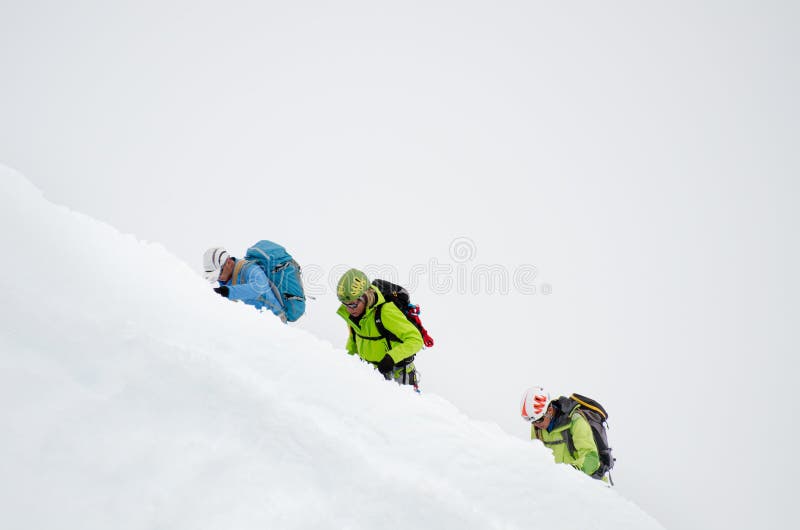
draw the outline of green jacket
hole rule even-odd
[[[553,402],[556,409],[556,414],[551,423],[550,430],[540,429],[532,425],[531,439],[538,439],[551,449],[556,463],[564,463],[569,464],[591,476],[600,466],[599,456],[590,425],[576,410],[577,406],[574,402],[565,397],[561,397]],[[569,429],[574,447],[574,453],[571,453],[565,442],[563,431]]]
[[[348,354],[358,354],[361,359],[371,363],[379,363],[388,352],[396,364],[403,360],[413,356],[422,349],[423,343],[421,335],[417,329],[392,302],[386,303],[384,298],[379,289],[372,287],[376,294],[376,302],[357,320],[352,319],[343,304],[338,309],[336,313],[345,320],[349,327],[349,332],[346,347]],[[396,342],[387,340],[382,337],[375,322],[375,308],[380,304],[384,304],[381,311],[381,320],[385,328],[396,335],[402,342]]]

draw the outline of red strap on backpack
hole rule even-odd
[[[409,308],[408,319],[413,321],[418,328],[421,334],[423,341],[424,345],[429,348],[434,345],[434,341],[422,324],[419,315],[420,310],[419,306],[413,306]]]
[[[434,341],[432,337],[430,337],[430,336],[424,328],[422,328],[421,332],[423,340],[425,346],[429,348],[433,346],[434,345]]]

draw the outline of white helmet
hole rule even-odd
[[[521,415],[524,420],[531,422],[536,421],[542,418],[545,414],[551,401],[550,394],[541,387],[535,386],[527,389],[523,395],[521,405]]]
[[[210,282],[215,282],[219,279],[220,270],[227,261],[230,256],[228,252],[223,247],[212,247],[205,252],[203,257],[204,277]]]

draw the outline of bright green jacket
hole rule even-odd
[[[599,456],[591,428],[586,419],[577,412],[575,407],[565,413],[559,406],[569,403],[568,399],[563,397],[553,402],[558,411],[551,424],[551,430],[540,429],[532,425],[531,438],[540,440],[552,451],[555,462],[569,464],[590,476],[600,467]],[[565,442],[563,431],[570,430],[575,452],[571,453]]]
[[[376,287],[372,286],[377,296],[376,303],[367,309],[357,323],[351,318],[343,304],[337,309],[337,314],[345,320],[350,328],[346,348],[349,354],[358,354],[361,359],[371,363],[379,363],[388,352],[395,364],[414,355],[422,349],[423,343],[421,335],[417,329],[392,302],[386,303],[384,297]],[[401,342],[390,341],[382,337],[375,323],[375,308],[380,304],[384,304],[381,311],[381,320],[385,328],[399,338]]]

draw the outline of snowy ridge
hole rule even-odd
[[[196,271],[173,257],[160,245],[142,242],[107,225],[48,202],[21,176],[0,166],[0,248],[16,252],[14,274],[3,274],[0,312],[0,422],[6,435],[1,438],[0,512],[7,528],[164,528],[173,529],[326,528],[469,528],[656,529],[661,525],[614,491],[565,466],[555,466],[545,448],[510,437],[493,424],[474,422],[442,398],[426,393],[421,396],[376,377],[373,370],[331,345],[241,304],[234,304],[215,295]]]

